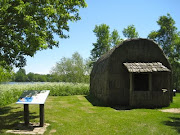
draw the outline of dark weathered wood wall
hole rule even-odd
[[[94,95],[105,102],[110,105],[130,105],[130,74],[127,70],[123,64],[125,62],[160,62],[169,69],[171,70],[171,67],[163,52],[159,47],[157,44],[150,40],[144,39],[133,39],[131,40],[125,41],[120,45],[106,54],[96,62],[91,73],[90,86],[90,93]],[[169,99],[171,98],[171,75],[164,73],[166,74],[159,74],[153,73],[152,78],[153,82],[153,88],[152,86],[153,91],[159,91],[163,87],[168,89],[167,99],[160,99],[161,95],[162,94],[157,94],[157,96],[154,95],[152,99],[154,103],[160,104],[162,105],[158,99],[157,103],[154,98],[158,98],[167,105],[169,105],[165,103],[169,103]],[[139,104],[139,102],[144,102],[144,100],[141,100],[139,97],[137,98],[134,96],[134,103],[133,105]],[[142,98],[144,94],[142,91]],[[160,83],[162,85],[156,85]]]

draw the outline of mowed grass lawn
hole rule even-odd
[[[173,135],[180,134],[180,114],[162,112],[157,109],[142,109],[122,110],[118,110],[108,107],[97,106],[93,106],[86,96],[80,95],[74,96],[49,96],[45,104],[45,122],[50,124],[50,125],[45,133],[47,135],[51,134],[64,135],[114,135],[112,134],[123,135],[129,134],[138,135]],[[5,134],[5,130],[11,129],[18,123],[23,121],[23,105],[19,105],[14,103],[0,108],[0,134]],[[39,122],[39,105],[30,105],[30,122]],[[169,108],[180,108],[180,93],[174,98],[174,102]]]

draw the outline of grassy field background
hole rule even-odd
[[[24,90],[50,90],[50,96],[62,96],[79,95],[87,95],[89,92],[89,84],[81,83],[33,83],[31,84],[13,84],[15,85],[7,84],[0,84],[0,107],[17,101],[20,96]]]
[[[97,101],[95,105],[95,100],[88,96],[84,95],[76,95],[72,96],[49,96],[45,104],[45,122],[50,124],[50,125],[45,133],[47,135],[51,134],[72,135],[123,135],[127,134],[138,135],[176,135],[180,134],[180,114],[161,112],[160,109],[142,109],[122,110],[118,110],[108,107],[104,107]],[[5,134],[5,130],[11,129],[18,123],[23,121],[23,105],[12,103],[12,104],[0,107],[0,134]],[[30,122],[39,122],[39,105],[30,105]],[[169,108],[180,108],[180,94],[174,97],[174,101]],[[161,109],[167,109],[166,107]]]

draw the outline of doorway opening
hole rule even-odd
[[[134,91],[149,91],[149,75],[148,74],[138,73],[136,74],[134,74]]]

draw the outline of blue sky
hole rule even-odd
[[[79,52],[82,57],[86,59],[90,56],[90,52],[93,47],[92,44],[96,42],[96,38],[93,32],[95,25],[99,25],[104,23],[110,26],[111,33],[115,29],[117,29],[122,39],[123,37],[122,30],[129,25],[134,24],[138,32],[140,37],[146,38],[149,33],[153,30],[158,30],[159,28],[156,22],[160,16],[165,15],[169,13],[175,21],[179,32],[180,30],[180,0],[86,0],[88,7],[80,10],[81,20],[73,23],[69,22],[70,29],[69,33],[70,39],[60,39],[57,37],[54,38],[60,42],[59,48],[54,48],[51,50],[45,50],[37,52],[34,57],[27,57],[27,66],[24,67],[27,73],[31,72],[35,73],[44,74],[48,74],[52,67],[63,57],[71,57],[74,52]],[[15,69],[16,72],[18,69]]]

